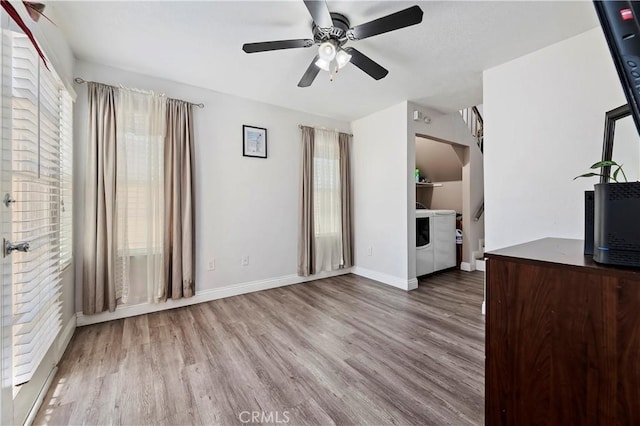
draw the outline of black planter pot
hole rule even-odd
[[[631,182],[627,183],[601,183],[594,186],[594,244],[593,259],[597,262],[607,264],[640,267],[640,182]]]

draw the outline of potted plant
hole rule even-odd
[[[600,173],[593,172],[589,172],[575,177],[574,180],[584,177],[593,177],[598,176],[605,179],[604,181],[610,179],[617,183],[619,183],[618,177],[621,176],[624,180],[624,182],[628,182],[626,174],[624,172],[622,164],[618,164],[617,162],[609,160],[610,161],[600,161],[593,164],[589,169],[601,169]],[[615,167],[615,171],[611,174],[611,167]],[[601,184],[603,181],[603,179],[601,179]]]
[[[629,182],[621,164],[610,160],[604,160],[591,165],[591,169],[601,171],[586,173],[575,178],[600,176],[601,182],[594,185],[591,210],[589,204],[590,190],[585,193],[586,206],[585,225],[585,255],[591,247],[594,261],[602,263],[617,265],[640,267],[640,182]],[[589,213],[592,210],[593,228],[589,229],[591,225]],[[593,236],[593,245],[589,247],[590,242],[589,233]]]

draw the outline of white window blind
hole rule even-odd
[[[61,268],[63,269],[70,264],[73,256],[72,250],[73,232],[73,196],[72,198],[73,187],[73,102],[71,97],[66,90],[61,90],[60,143],[60,154],[61,168],[60,191],[61,195],[60,206],[60,256]]]
[[[163,157],[158,156],[163,146],[160,139],[145,134],[141,131],[135,134],[135,130],[124,133],[118,142],[125,147],[120,151],[127,152],[119,158],[120,171],[126,167],[126,174],[118,173],[118,202],[118,223],[127,226],[118,235],[118,248],[121,249],[127,245],[133,254],[152,248],[156,251],[161,251],[161,242],[150,236],[149,197],[156,192],[154,188],[160,182],[152,177],[159,175],[158,169],[162,164]],[[125,186],[127,190],[119,190]]]
[[[12,194],[16,202],[12,208],[12,242],[29,242],[30,252],[16,252],[12,253],[13,314],[13,373],[15,386],[28,382],[61,329],[61,279],[60,275],[61,255],[61,193],[64,192],[61,174],[61,139],[71,128],[64,128],[63,122],[70,119],[64,105],[64,89],[58,78],[44,67],[26,36],[10,32],[12,43]]]
[[[335,235],[341,232],[342,226],[341,218],[340,157],[338,138],[337,132],[320,129],[315,129],[314,160],[314,224],[316,236],[327,235]]]

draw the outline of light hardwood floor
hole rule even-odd
[[[483,274],[451,271],[421,281],[418,289],[407,293],[354,275],[348,275],[218,300],[208,303],[78,328],[60,364],[58,371],[34,424],[127,424],[132,425],[241,424],[248,420],[262,420],[266,423],[323,425],[336,424],[405,425],[484,424],[484,318],[481,313]]]

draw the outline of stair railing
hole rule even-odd
[[[483,153],[483,119],[477,107],[473,105],[473,107],[463,109],[460,112],[472,135],[476,140],[478,146]]]
[[[482,202],[476,211],[476,212],[473,219],[477,222],[479,220],[482,215],[484,211],[484,201],[482,201]]]
[[[463,119],[467,125],[472,135],[475,139],[480,150],[483,154],[484,139],[483,138],[483,119],[481,114],[476,106],[468,108],[459,111]],[[473,221],[478,221],[484,212],[484,200],[483,200],[476,211],[473,217]]]

